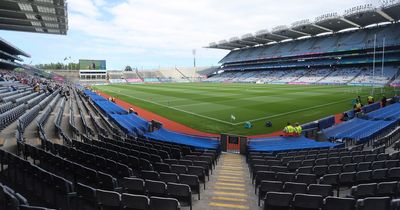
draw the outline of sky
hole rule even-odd
[[[68,0],[68,19],[69,29],[66,36],[7,31],[0,31],[0,36],[30,54],[32,58],[24,58],[25,62],[33,64],[56,62],[63,62],[65,57],[71,57],[71,61],[76,62],[80,59],[103,59],[107,61],[107,70],[122,70],[128,65],[134,68],[143,69],[153,69],[161,67],[188,67],[193,66],[193,58],[192,51],[196,48],[196,56],[197,66],[215,66],[229,52],[224,50],[206,49],[210,42],[216,42],[233,37],[266,29],[270,30],[274,27],[280,25],[289,25],[294,22],[305,19],[312,20],[316,17],[327,13],[336,12],[343,14],[344,10],[352,7],[369,3],[377,4],[379,0],[234,0],[75,0]]]

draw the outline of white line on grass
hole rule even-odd
[[[152,101],[151,101],[144,99],[139,98],[125,94],[118,92],[110,90],[107,91],[113,92],[120,95],[124,95],[124,96],[132,98],[143,101],[150,103],[167,108],[169,108],[177,111],[182,112],[196,116],[211,120],[226,124],[232,125],[236,125],[233,123],[227,122],[222,120],[206,116],[195,113],[188,111],[172,107],[168,106]]]
[[[295,110],[283,113],[278,114],[265,117],[249,120],[244,121],[232,124],[234,125],[234,126],[242,124],[248,121],[253,122],[268,119],[286,115],[295,113],[309,110],[322,107],[329,106],[331,105],[340,103],[344,101],[348,100],[350,99],[344,99],[339,101],[323,104],[306,108],[300,109]]]
[[[195,113],[173,107],[168,106],[152,101],[124,94],[114,91],[110,90],[108,91],[112,92],[132,98],[150,103],[160,106],[172,109],[178,111],[182,112],[196,116],[211,120],[230,125],[236,126],[244,123],[250,121],[250,122],[254,122],[267,119],[283,116],[291,114],[309,110],[319,108],[336,104],[349,100],[350,99],[345,99],[338,101],[333,102],[314,106],[301,109],[299,109],[287,112],[278,114],[255,119],[242,121],[237,123],[233,123],[214,118]]]

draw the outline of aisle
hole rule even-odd
[[[257,206],[257,198],[254,192],[254,187],[251,183],[251,180],[247,164],[243,155],[225,153],[222,154],[218,164],[208,184],[208,188],[204,193],[201,199],[195,209],[201,208],[202,209],[218,210],[235,209],[262,209]]]

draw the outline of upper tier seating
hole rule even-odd
[[[399,44],[398,39],[400,35],[400,24],[391,24],[386,26],[371,28],[360,30],[317,37],[313,37],[313,38],[280,43],[253,48],[244,49],[232,51],[219,62],[224,63],[239,62],[269,58],[286,57],[300,55],[324,53],[358,49],[373,48],[375,33],[377,37],[377,43],[381,43],[384,36],[386,39],[386,46],[389,46]]]

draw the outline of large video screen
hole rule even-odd
[[[80,59],[79,62],[79,66],[80,70],[106,70],[106,61],[104,60],[86,60]]]

